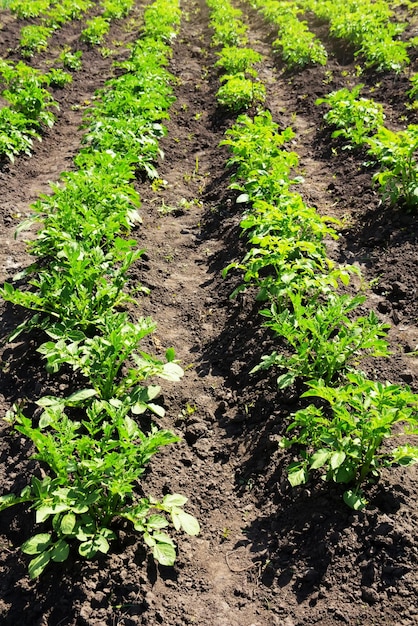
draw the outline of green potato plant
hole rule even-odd
[[[388,355],[388,345],[385,339],[388,325],[381,323],[373,311],[367,316],[352,317],[349,315],[367,299],[362,295],[351,296],[329,293],[324,301],[312,299],[304,303],[301,293],[287,294],[293,308],[281,310],[273,303],[270,309],[265,309],[260,313],[269,320],[263,324],[280,337],[283,337],[294,352],[290,356],[276,352],[262,357],[262,361],[251,372],[257,371],[275,366],[286,371],[277,380],[278,388],[284,388],[294,383],[297,377],[308,379],[322,379],[327,384],[335,383],[337,378],[359,364],[360,360],[368,356],[380,357]]]
[[[217,92],[216,97],[219,103],[230,110],[235,112],[239,112],[261,103],[265,100],[266,93],[264,85],[258,81],[254,81],[245,77],[244,73],[229,75],[224,75],[221,80],[223,84]]]
[[[63,65],[63,67],[72,71],[79,71],[82,67],[82,51],[78,51],[72,52],[70,47],[65,47],[62,51],[59,56],[59,60]]]
[[[76,371],[80,371],[87,378],[99,397],[105,400],[127,396],[129,392],[131,401],[135,395],[131,390],[135,390],[141,381],[153,376],[172,381],[179,381],[184,372],[174,359],[174,350],[170,349],[166,354],[167,361],[163,362],[143,351],[137,351],[141,340],[155,330],[155,325],[151,318],[140,318],[134,323],[130,322],[126,313],[122,312],[105,316],[100,327],[101,333],[88,338],[82,331],[72,331],[62,324],[56,324],[47,330],[47,334],[54,340],[43,344],[38,350],[46,358],[48,371],[57,372],[64,363],[69,365]],[[132,401],[131,410],[135,413],[143,412],[147,408],[155,411],[161,416],[161,409],[152,405]],[[135,363],[134,367],[127,367],[124,376],[120,377],[121,368],[128,358]]]
[[[418,433],[418,396],[407,387],[369,380],[360,372],[348,373],[346,384],[336,387],[329,386],[321,379],[307,382],[309,389],[302,395],[322,400],[322,406],[312,405],[293,414],[292,421],[287,430],[291,435],[282,439],[280,444],[284,449],[296,446],[301,459],[292,463],[288,469],[288,477],[292,487],[308,482],[310,474],[320,471],[324,480],[346,484],[350,487],[344,492],[344,500],[348,506],[359,511],[368,504],[361,487],[368,479],[376,479],[383,468],[396,464],[407,466],[418,462],[418,446],[405,443],[391,449],[386,442],[404,435],[417,437]]]
[[[368,153],[377,160],[384,169],[375,174],[373,180],[379,184],[384,200],[388,199],[392,205],[400,202],[408,210],[416,210],[418,206],[418,164],[416,158],[418,147],[418,125],[409,125],[404,131],[394,132],[382,126],[373,137],[369,138],[367,142],[370,146]]]
[[[250,73],[254,76],[253,64],[261,62],[263,56],[250,48],[242,48],[235,46],[225,46],[218,54],[219,58],[215,65],[217,67],[221,67],[228,75],[244,73]]]
[[[36,54],[46,50],[48,45],[48,41],[53,32],[53,28],[43,25],[30,24],[30,25],[22,27],[20,37],[20,42],[21,54],[26,58],[30,58]]]
[[[86,389],[70,396],[67,400],[45,397],[37,402],[43,410],[38,427],[33,427],[30,419],[24,416],[21,408],[17,407],[7,415],[7,420],[14,424],[16,430],[32,440],[37,450],[33,457],[50,469],[56,477],[45,476],[42,480],[35,476],[18,497],[11,494],[0,497],[0,511],[21,502],[29,502],[35,511],[37,523],[50,522],[52,531],[36,534],[22,544],[22,551],[32,556],[29,566],[30,578],[37,578],[51,561],[61,562],[67,559],[72,544],[78,544],[78,553],[85,558],[91,559],[99,552],[106,553],[109,549],[109,541],[117,539],[111,525],[117,517],[126,518],[143,536],[144,542],[152,548],[154,559],[165,565],[172,565],[176,557],[174,540],[162,530],[170,524],[161,512],[169,513],[174,527],[195,536],[200,530],[196,519],[181,509],[188,499],[178,494],[168,494],[160,502],[151,496],[137,496],[138,482],[150,460],[161,447],[178,441],[177,437],[168,431],[153,427],[146,435],[128,414],[129,406],[115,400],[107,402],[94,399],[92,390]],[[80,422],[67,416],[68,406],[79,406],[84,417]]]
[[[97,16],[87,21],[87,26],[82,32],[80,36],[81,40],[91,45],[97,45],[102,43],[104,38],[109,31],[110,27],[110,20],[102,16]]]
[[[45,13],[49,8],[52,3],[52,0],[9,0],[8,5],[9,9],[20,19],[36,18]]]
[[[371,100],[359,97],[361,91],[364,85],[360,83],[351,90],[344,88],[329,94],[325,97],[316,100],[316,105],[327,104],[330,108],[328,112],[324,114],[324,119],[327,123],[335,128],[331,136],[334,137],[342,137],[349,142],[344,148],[350,150],[352,146],[357,147],[363,146],[378,128],[382,127],[385,116],[382,105]]]

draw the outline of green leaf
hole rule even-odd
[[[95,390],[90,388],[86,388],[76,392],[72,394],[67,398],[65,400],[66,404],[68,402],[74,403],[72,402],[80,402],[97,395],[97,393]]]
[[[146,525],[148,529],[155,529],[155,530],[164,528],[168,526],[168,522],[164,517],[160,515],[155,514],[150,516],[147,520]]]
[[[367,505],[367,501],[362,495],[361,491],[351,490],[347,490],[343,495],[344,502],[351,508],[355,510],[360,510],[364,509]]]
[[[41,523],[46,520],[49,516],[69,510],[70,507],[66,504],[61,503],[57,503],[49,506],[43,506],[37,509],[35,519],[36,517],[36,523]]]
[[[327,450],[319,450],[313,454],[311,458],[312,463],[311,461],[310,469],[317,469],[323,466],[327,461],[331,453]]]
[[[295,375],[289,372],[287,373],[282,375],[277,378],[277,383],[278,389],[282,389],[286,388],[290,386],[294,383],[295,379]]]
[[[175,351],[173,347],[172,347],[168,349],[167,348],[166,354],[167,355],[165,355],[168,362],[170,362],[174,361],[175,357]]]
[[[94,541],[98,551],[103,552],[101,553],[106,553],[108,552],[110,547],[109,543],[105,537],[101,534],[97,536],[96,536]]]
[[[94,557],[98,550],[98,549],[95,545],[93,540],[91,539],[90,539],[86,541],[82,543],[81,543],[78,550],[80,555],[88,559]]]
[[[165,409],[159,405],[157,405],[153,403],[149,403],[147,406],[151,411],[160,417],[164,417],[165,415]]]
[[[308,474],[305,468],[301,468],[301,469],[294,471],[290,471],[288,475],[288,479],[292,487],[295,487],[306,483],[308,478]]]
[[[177,510],[172,512],[172,517],[174,526],[178,531],[181,527],[188,535],[194,536],[198,535],[200,531],[199,523],[195,517],[181,510]]]
[[[183,370],[177,363],[169,362],[164,365],[163,371],[160,375],[161,378],[171,381],[176,382],[180,381],[184,374]]]
[[[21,549],[23,552],[30,555],[43,553],[51,544],[51,535],[48,533],[42,533],[35,535],[22,544]]]
[[[62,398],[58,398],[53,396],[45,396],[36,401],[37,405],[44,408],[46,407],[50,407],[57,406],[65,404],[64,400]]]
[[[49,551],[45,551],[47,552],[43,552],[36,557],[30,561],[28,569],[30,578],[33,579],[37,578],[43,571],[50,561],[51,559],[51,555]]]
[[[163,498],[162,503],[163,506],[168,508],[175,507],[182,507],[187,502],[188,498],[180,494],[168,494]]]
[[[22,501],[21,498],[18,497],[13,494],[7,494],[0,497],[0,511],[2,511],[9,507]]]
[[[61,562],[65,561],[68,557],[69,553],[69,545],[63,538],[56,543],[51,551],[51,557],[54,562]]]
[[[174,565],[176,558],[176,554],[174,546],[166,543],[157,543],[153,549],[153,555],[156,561],[162,565],[166,566],[170,566]]]
[[[71,512],[63,516],[60,527],[62,533],[65,534],[72,534],[76,524],[76,516]]]
[[[333,470],[334,470],[340,467],[343,463],[346,458],[346,453],[343,451],[337,451],[332,454],[330,458],[330,465]]]
[[[246,203],[249,202],[249,194],[245,193],[243,193],[239,195],[236,200],[236,204]]]

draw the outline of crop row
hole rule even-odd
[[[10,3],[10,9],[21,18],[35,17],[39,18],[39,23],[26,25],[21,28],[19,43],[22,56],[29,58],[35,54],[46,50],[50,40],[54,33],[68,23],[74,20],[80,20],[93,5],[92,0],[67,0],[52,3],[48,1],[33,2],[29,0],[20,0]],[[81,33],[80,40],[92,45],[100,44],[109,31],[112,20],[123,18],[131,11],[135,0],[101,0],[99,4],[101,13],[87,21],[86,26]]]
[[[293,3],[286,0],[246,0],[250,5],[257,10],[270,22],[278,27],[278,36],[273,45],[280,53],[287,68],[303,67],[309,64],[317,64],[326,65],[327,53],[322,43],[309,29],[308,21],[299,18],[309,12],[329,24],[329,32],[333,37],[347,41],[354,46],[356,55],[364,59],[366,68],[372,67],[378,71],[392,70],[399,73],[409,64],[408,49],[416,45],[416,38],[405,42],[396,39],[405,29],[406,25],[392,21],[393,13],[386,1],[354,0],[347,2],[343,0],[332,1],[328,0],[299,0]]]
[[[351,90],[345,88],[331,93],[324,98],[318,100],[317,104],[325,103],[330,107],[324,118],[327,123],[335,128],[332,137],[341,137],[349,142],[346,148],[368,146],[368,153],[372,159],[372,163],[378,162],[380,169],[374,175],[373,180],[379,184],[383,200],[390,200],[391,204],[404,206],[408,210],[414,210],[418,208],[418,164],[415,156],[418,149],[418,125],[411,124],[404,130],[396,132],[391,130],[384,126],[384,113],[383,108],[380,104],[368,99],[359,97],[363,85],[358,85]]]
[[[44,74],[21,62],[15,65],[0,59],[0,81],[5,86],[1,93],[2,98],[9,104],[0,108],[0,158],[5,154],[12,162],[17,154],[24,153],[29,155],[34,139],[41,140],[42,126],[50,127],[54,124],[55,116],[51,109],[58,108],[58,104],[46,88],[53,79],[53,74]]]
[[[400,423],[405,434],[418,433],[417,422],[418,397],[408,388],[369,380],[357,367],[363,358],[388,356],[387,325],[381,323],[373,311],[366,315],[356,313],[366,301],[366,295],[360,292],[352,296],[344,293],[355,273],[364,291],[364,281],[357,267],[336,264],[327,257],[326,238],[338,239],[337,220],[320,216],[313,208],[306,206],[294,187],[300,180],[292,173],[299,163],[297,155],[283,147],[295,137],[291,127],[280,132],[269,111],[259,111],[253,118],[241,114],[222,142],[233,151],[228,164],[234,168],[231,188],[240,191],[237,201],[251,206],[240,222],[250,248],[241,262],[235,262],[226,268],[224,274],[236,268],[243,273],[244,283],[233,292],[233,297],[250,286],[257,287],[257,300],[266,303],[260,314],[266,319],[265,324],[282,349],[265,356],[252,372],[273,367],[281,372],[277,380],[279,390],[303,380],[308,389],[302,396],[318,398],[315,403],[293,415],[287,430],[292,436],[282,438],[281,447],[299,451],[300,459],[288,465],[289,481],[294,486],[307,482],[311,472],[321,471],[324,479],[347,484],[343,499],[351,508],[360,509],[367,503],[360,488],[365,480],[376,475],[382,467],[397,463],[405,465],[418,461],[418,447],[401,445],[388,452],[380,451],[384,439],[393,436]]]
[[[31,221],[42,223],[37,238],[28,245],[35,262],[14,279],[21,283],[20,289],[6,282],[1,291],[4,299],[33,312],[14,332],[12,338],[35,327],[42,330],[50,338],[37,349],[44,356],[49,373],[58,373],[62,367],[75,371],[77,383],[84,386],[67,397],[45,396],[35,402],[39,408],[32,418],[25,416],[23,403],[16,403],[6,417],[16,430],[31,439],[36,449],[34,457],[48,470],[39,477],[37,471],[18,497],[11,494],[0,497],[0,510],[21,502],[29,502],[36,513],[36,523],[51,523],[51,531],[36,534],[22,544],[22,550],[32,556],[29,566],[30,577],[36,578],[51,561],[61,562],[67,558],[71,546],[77,545],[80,556],[91,558],[98,552],[108,552],[110,541],[116,538],[111,524],[116,517],[126,519],[141,534],[158,562],[171,566],[176,557],[174,541],[164,530],[170,523],[162,513],[168,513],[175,528],[193,535],[199,532],[197,520],[182,510],[187,498],[178,494],[168,494],[161,500],[138,494],[138,484],[148,462],[160,447],[179,440],[173,433],[153,426],[144,433],[138,421],[147,409],[161,417],[164,413],[163,407],[154,401],[160,393],[160,386],[147,382],[152,376],[177,382],[184,373],[175,360],[174,349],[167,349],[165,362],[141,349],[140,344],[156,328],[151,318],[140,318],[134,322],[120,307],[135,300],[126,290],[128,270],[143,253],[127,235],[138,222],[139,196],[131,184],[136,171],[156,172],[153,163],[159,153],[158,140],[165,131],[161,124],[173,100],[170,83],[172,78],[165,68],[170,52],[169,43],[178,29],[181,14],[176,0],[156,0],[144,13],[144,29],[134,46],[129,60],[118,65],[125,73],[107,82],[97,97],[97,105],[88,112],[85,121],[84,147],[75,160],[76,170],[62,175],[61,183],[53,185],[53,195],[41,197],[33,206],[34,215]]]
[[[210,10],[210,24],[213,29],[213,45],[222,46],[216,66],[221,68],[224,73],[221,79],[222,85],[216,95],[219,104],[233,112],[238,112],[265,101],[265,87],[258,79],[258,74],[253,65],[262,61],[262,56],[247,46],[247,39],[245,34],[248,27],[241,19],[242,14],[241,10],[235,8],[228,2],[219,3],[215,0],[207,0],[207,4]]]
[[[306,65],[313,64],[325,65],[327,61],[327,53],[323,45],[309,29],[307,22],[299,20],[299,16],[303,11],[298,4],[284,1],[270,0],[248,0],[249,4],[254,8],[260,11],[263,16],[270,22],[279,28],[278,37],[273,43],[274,48],[279,51],[285,64],[289,69],[305,67]]]

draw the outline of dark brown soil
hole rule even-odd
[[[118,537],[110,554],[88,563],[74,554],[67,562],[49,567],[38,581],[29,581],[26,558],[18,548],[35,530],[33,513],[22,506],[0,513],[0,623],[34,626],[194,625],[203,626],[335,626],[412,626],[418,622],[418,524],[416,468],[383,471],[380,482],[366,490],[370,503],[361,514],[345,508],[339,487],[319,482],[291,490],[284,471],[291,458],[276,445],[290,413],[299,407],[298,394],[278,393],[272,376],[248,374],[272,342],[263,328],[251,292],[231,302],[229,295],[240,282],[237,274],[222,280],[221,270],[244,253],[239,228],[241,206],[235,204],[235,193],[228,190],[227,149],[218,145],[233,120],[216,106],[215,94],[219,86],[205,3],[183,0],[183,27],[174,45],[170,71],[178,78],[167,136],[161,144],[166,157],[157,166],[163,185],[136,182],[142,201],[143,226],[134,234],[147,253],[132,271],[130,282],[150,287],[150,296],[141,297],[139,315],[151,315],[159,325],[152,342],[156,354],[173,345],[186,371],[182,383],[164,385],[165,418],[158,422],[181,435],[182,442],[161,453],[150,465],[145,490],[159,496],[167,490],[188,495],[187,509],[199,518],[203,530],[197,539],[178,535],[178,559],[174,568],[156,567],[134,532],[116,523]],[[267,105],[281,126],[292,125],[297,133],[293,148],[300,156],[300,170],[305,179],[298,191],[322,213],[345,218],[340,240],[329,248],[334,259],[358,263],[368,281],[377,279],[367,304],[391,325],[391,358],[367,363],[367,373],[379,379],[407,383],[418,392],[417,329],[417,217],[382,205],[371,183],[371,172],[362,165],[366,155],[344,151],[331,141],[315,99],[345,84],[356,84],[354,60],[342,59],[320,24],[330,56],[327,68],[312,68],[293,75],[283,72],[270,47],[272,28],[245,7],[251,26],[249,42],[266,56],[259,72],[268,89]],[[29,262],[22,237],[13,239],[14,230],[40,192],[48,192],[48,182],[70,167],[83,135],[78,129],[85,104],[110,75],[112,58],[103,59],[97,50],[83,49],[84,70],[75,74],[72,86],[54,94],[62,106],[56,123],[30,157],[1,164],[0,279],[9,279]],[[32,402],[55,389],[64,394],[71,386],[71,377],[47,375],[36,349],[41,339],[33,334],[8,344],[7,335],[22,317],[21,312],[0,304],[2,347],[0,398],[2,415],[17,399]],[[19,492],[37,469],[29,443],[1,423],[0,472],[2,492]],[[404,122],[407,79],[368,75],[360,78],[385,106],[390,123],[399,128]],[[55,35],[53,50],[75,40],[83,24],[68,26]],[[124,27],[130,19],[114,25],[106,46],[116,39],[132,40],[137,33]],[[47,61],[50,50],[32,63],[39,68]],[[15,21],[6,19],[1,34],[15,27]],[[143,9],[139,2],[134,17],[139,25]]]

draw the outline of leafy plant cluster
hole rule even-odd
[[[392,21],[393,13],[387,0],[298,0],[297,4],[305,10],[311,10],[320,18],[330,23],[330,33],[337,38],[343,39],[353,44],[356,49],[356,54],[364,58],[366,67],[373,68],[378,71],[393,71],[400,73],[409,62],[408,51],[408,44],[396,39],[405,29],[407,25]]]
[[[267,20],[279,28],[278,37],[273,43],[273,47],[280,51],[281,56],[287,68],[292,69],[305,67],[308,65],[316,64],[325,65],[327,62],[327,53],[323,45],[309,29],[307,22],[299,19],[299,15],[304,12],[297,4],[281,0],[249,0],[251,5],[263,14]]]
[[[384,126],[383,122],[384,118],[383,107],[374,101],[359,97],[363,85],[358,85],[351,90],[345,88],[331,93],[326,97],[317,100],[317,104],[326,103],[330,108],[324,116],[325,121],[337,129],[332,133],[333,137],[341,136],[349,142],[349,146],[368,146],[368,153],[372,158],[374,163],[378,163],[381,168],[378,172],[374,174],[373,179],[379,186],[384,200],[389,200],[392,205],[399,203],[409,210],[415,210],[418,206],[418,165],[416,157],[418,149],[418,125],[408,125],[406,129],[398,132],[392,131]]]
[[[228,1],[220,2],[213,0],[206,0],[211,12],[210,24],[214,31],[212,40],[214,45],[223,45],[216,66],[220,67],[226,72],[221,78],[222,85],[216,95],[218,103],[235,113],[245,110],[254,105],[261,103],[265,100],[265,87],[257,78],[258,74],[253,66],[262,60],[262,56],[246,46],[247,41],[245,35],[247,27],[240,18],[243,12],[232,7]]]
[[[158,115],[167,109],[172,100],[166,96],[170,77],[164,68],[169,54],[168,42],[175,34],[181,17],[176,0],[157,0],[144,13],[145,26],[121,77],[109,82],[98,96],[98,109],[90,111],[87,121],[86,144],[75,160],[76,170],[62,175],[61,182],[53,186],[53,195],[41,197],[33,206],[34,220],[42,223],[37,239],[29,244],[34,263],[17,277],[23,284],[20,289],[6,282],[1,291],[4,299],[33,311],[32,317],[16,329],[11,338],[35,326],[42,329],[49,339],[39,347],[50,373],[56,373],[64,366],[73,370],[84,386],[67,397],[44,396],[37,401],[39,411],[31,418],[25,415],[23,403],[17,403],[6,417],[18,432],[32,440],[36,450],[35,457],[47,471],[35,474],[19,496],[10,494],[0,497],[0,510],[18,503],[29,502],[36,513],[36,522],[43,525],[42,531],[24,542],[21,549],[32,557],[28,569],[32,578],[38,577],[49,563],[65,561],[72,546],[77,545],[80,556],[92,558],[99,552],[106,553],[116,536],[111,524],[115,518],[125,518],[140,533],[157,561],[165,565],[172,565],[176,557],[174,541],[165,530],[169,524],[168,515],[175,529],[194,535],[200,530],[197,521],[182,509],[187,497],[171,493],[158,500],[142,492],[139,482],[149,461],[162,446],[176,442],[178,438],[166,429],[141,427],[141,415],[148,411],[163,417],[164,409],[156,400],[160,393],[156,378],[179,382],[184,373],[175,360],[174,349],[168,349],[163,360],[146,352],[140,345],[156,327],[150,318],[131,319],[122,306],[133,298],[126,290],[129,268],[143,253],[127,235],[138,222],[139,197],[130,183],[141,159],[133,152],[143,149],[139,141],[126,150],[120,138],[124,133],[136,134],[141,120],[145,133],[153,133]],[[139,98],[141,93],[157,99],[154,111],[151,98],[132,108],[129,90]],[[101,124],[106,128],[110,122],[115,131],[113,144],[108,135],[103,142],[97,131]]]
[[[81,34],[81,40],[93,46],[100,44],[108,33],[110,28],[111,21],[115,19],[120,19],[127,16],[132,9],[135,0],[102,0],[101,2],[102,14],[95,17],[87,21],[87,25]]]
[[[18,18],[23,19],[34,18],[38,17],[46,12],[50,7],[54,0],[10,0],[7,5],[11,12],[15,14]]]
[[[416,102],[418,101],[418,72],[416,72],[410,77],[411,87],[409,91],[408,90],[408,95],[410,99]]]
[[[0,59],[0,82],[4,85],[0,95],[8,104],[0,109],[0,156],[7,156],[12,162],[17,154],[24,153],[29,155],[34,139],[41,140],[43,127],[50,127],[54,124],[55,116],[51,109],[58,108],[58,104],[44,86],[53,82],[53,76],[41,73],[22,62],[16,64]]]
[[[63,0],[60,2],[49,3],[46,11],[39,13],[40,23],[23,26],[20,32],[20,46],[22,56],[29,58],[35,54],[44,51],[48,46],[49,40],[55,31],[59,29],[68,22],[76,19],[80,19],[83,15],[93,4],[91,0]],[[30,5],[33,3],[29,0],[26,4]]]
[[[337,238],[336,220],[319,216],[315,209],[306,206],[301,196],[292,189],[299,179],[291,173],[298,163],[297,155],[283,148],[295,136],[290,128],[280,131],[267,110],[252,118],[242,114],[221,143],[230,147],[233,155],[228,164],[236,169],[230,186],[240,192],[237,201],[251,204],[240,223],[249,243],[249,250],[241,262],[233,263],[225,269],[224,274],[236,268],[243,273],[244,283],[235,290],[232,296],[254,285],[257,289],[257,300],[267,303],[261,313],[266,320],[264,324],[279,341],[281,349],[265,356],[252,372],[273,367],[279,369],[278,386],[281,390],[301,379],[310,387],[304,396],[317,398],[313,405],[293,415],[287,431],[293,435],[281,441],[281,447],[291,447],[300,458],[289,466],[289,480],[294,487],[306,482],[311,472],[323,471],[323,479],[348,484],[344,499],[349,506],[358,509],[366,505],[360,486],[367,478],[377,475],[380,468],[395,463],[406,465],[418,461],[418,447],[403,445],[389,451],[381,449],[383,442],[402,426],[407,434],[417,434],[417,398],[407,387],[377,383],[355,370],[365,356],[379,357],[388,355],[387,325],[381,323],[373,311],[366,314],[361,311],[366,296],[360,292],[351,297],[340,288],[350,283],[350,275],[361,273],[354,267],[337,265],[327,257],[325,237]]]

